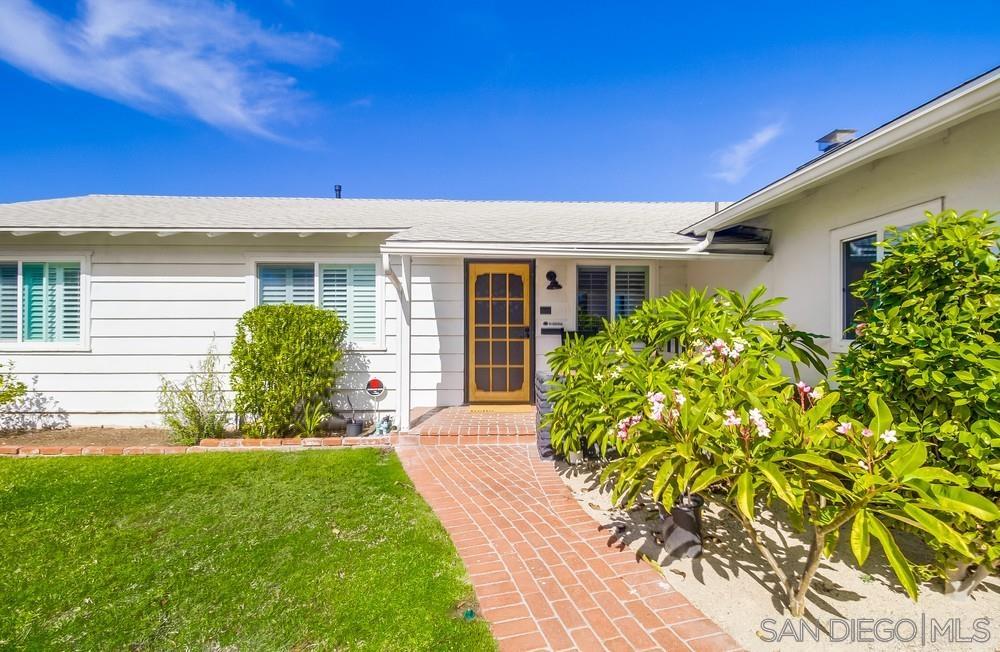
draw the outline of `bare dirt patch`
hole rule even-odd
[[[157,428],[114,428],[92,427],[76,427],[54,430],[31,431],[18,433],[0,433],[0,445],[79,446],[114,446],[118,447],[167,445],[171,443],[168,431]]]

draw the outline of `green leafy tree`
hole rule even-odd
[[[884,256],[851,290],[865,305],[856,315],[857,335],[849,350],[836,362],[836,378],[848,412],[860,414],[869,393],[878,393],[918,437],[928,442],[931,463],[956,473],[963,484],[995,503],[1000,499],[1000,275],[997,255],[1000,229],[988,213],[944,211],[903,232],[890,231],[884,244]],[[1000,561],[1000,524],[985,521],[958,510],[949,524],[961,533],[966,545],[961,554],[953,547],[939,548],[941,566],[965,593],[995,571]]]
[[[342,372],[340,364],[344,353],[343,342],[348,328],[335,312],[308,305],[283,304],[259,306],[248,311],[239,320],[232,352],[231,382],[235,393],[235,410],[247,431],[259,437],[280,437],[289,434],[307,413],[314,418],[317,405],[324,404],[334,392]]]

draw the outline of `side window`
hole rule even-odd
[[[375,263],[330,264],[306,263],[285,264],[277,263],[257,264],[257,304],[264,305],[288,303],[306,305],[314,305],[336,312],[348,325],[347,340],[367,344],[374,344],[379,341],[377,268]]]
[[[586,336],[592,335],[600,331],[602,320],[610,319],[610,267],[594,266],[577,266],[577,332]]]
[[[648,273],[648,267],[642,266],[615,266],[615,300],[614,305],[616,318],[628,316],[635,312],[648,297],[649,292]]]
[[[338,315],[349,324],[348,339],[357,342],[375,342],[377,334],[377,312],[376,269],[374,264],[352,264],[350,265],[322,265],[320,275],[321,282],[320,305],[324,308],[337,311]]]
[[[288,303],[299,304],[315,304],[314,264],[300,265],[276,265],[268,264],[258,266],[259,304],[264,305]]]
[[[864,307],[864,303],[852,295],[851,285],[862,278],[867,271],[885,255],[885,249],[878,244],[896,237],[891,229],[895,227],[895,233],[901,235],[914,226],[925,220],[926,213],[936,214],[943,210],[945,198],[941,197],[927,202],[891,212],[860,222],[830,231],[831,243],[832,278],[831,297],[831,347],[834,352],[844,352],[857,336],[855,332],[855,315]]]
[[[867,271],[877,260],[876,234],[873,234],[841,242],[841,271],[842,275],[841,290],[843,296],[842,323],[843,338],[850,341],[856,337],[854,330],[854,316],[863,306],[863,302],[851,293],[851,285],[862,278]]]
[[[42,343],[64,342],[77,343],[81,341],[82,326],[81,267],[79,262],[32,262],[0,262],[0,341],[9,342]]]
[[[649,268],[645,266],[593,266],[579,265],[577,269],[576,303],[577,309],[577,332],[585,336],[593,335],[599,331],[605,319],[615,319],[631,315],[649,297]]]

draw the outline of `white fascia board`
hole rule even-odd
[[[725,208],[709,217],[690,226],[690,232],[700,236],[711,230],[717,230],[756,217],[788,200],[790,196],[884,155],[926,135],[949,128],[985,110],[1000,107],[1000,67],[906,114],[847,144]]]
[[[666,245],[659,247],[645,247],[641,248],[609,245],[568,245],[564,246],[540,245],[498,245],[487,243],[408,243],[390,242],[382,245],[380,249],[383,254],[405,254],[421,256],[445,256],[508,257],[600,258],[678,260],[713,259],[729,259],[770,258],[758,252],[732,253],[697,252],[689,244]]]
[[[222,227],[209,228],[161,227],[131,227],[122,229],[106,227],[86,227],[71,225],[54,227],[0,226],[0,232],[12,233],[16,235],[27,235],[39,233],[57,233],[62,236],[77,235],[87,233],[108,233],[120,236],[129,234],[146,233],[153,233],[164,237],[181,234],[207,234],[212,237],[221,234],[321,234],[347,234],[350,238],[359,233],[399,233],[407,229],[403,227],[395,228],[365,228],[353,227],[322,229],[312,228],[307,229],[291,228],[284,229],[250,228],[235,229]]]

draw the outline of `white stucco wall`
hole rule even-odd
[[[42,234],[19,237],[0,235],[0,260],[46,253],[86,255],[90,258],[89,315],[90,339],[87,350],[30,352],[0,343],[0,359],[14,362],[16,374],[33,388],[34,405],[63,412],[73,425],[151,425],[160,423],[156,405],[161,376],[180,381],[202,359],[214,341],[228,371],[228,355],[239,316],[254,303],[252,258],[262,256],[277,262],[283,258],[333,260],[340,256],[378,260],[378,235],[300,237],[276,235],[254,238],[249,235],[225,235],[209,239],[203,235],[178,235],[163,238],[139,234],[116,237],[84,234],[65,237]],[[384,348],[370,348],[350,355],[346,363],[351,372],[341,381],[360,410],[395,411],[398,304],[394,289],[387,283],[384,292]],[[377,375],[389,389],[377,407],[362,390],[371,375]]]
[[[831,230],[943,197],[943,207],[958,210],[1000,210],[1000,111],[981,115],[917,147],[888,157],[846,174],[798,199],[779,208],[754,223],[773,229],[771,261],[693,261],[688,263],[687,282],[694,287],[729,287],[745,291],[759,284],[767,285],[771,294],[789,297],[783,308],[791,321],[804,330],[830,335],[834,308],[841,299],[833,290],[831,243]]]

